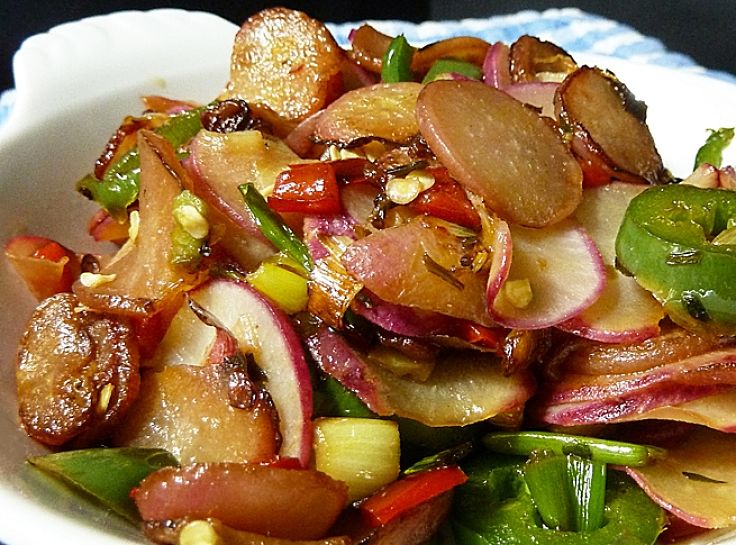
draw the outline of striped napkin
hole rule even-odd
[[[574,8],[546,10],[542,12],[529,10],[510,15],[503,15],[480,19],[465,19],[453,21],[433,21],[416,24],[403,21],[369,21],[379,30],[389,35],[404,34],[411,44],[421,45],[457,35],[475,35],[490,42],[501,41],[509,43],[524,34],[530,34],[552,42],[571,52],[584,52],[615,57],[638,62],[685,70],[736,83],[736,76],[723,72],[708,70],[698,65],[686,55],[668,50],[661,41],[640,33],[628,25]],[[358,23],[329,24],[328,26],[341,46],[347,46],[349,33]],[[4,122],[13,106],[14,90],[7,90],[0,97],[0,125]]]

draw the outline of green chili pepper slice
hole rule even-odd
[[[453,509],[450,521],[455,545],[524,545],[532,543],[539,545],[605,545],[615,543],[619,545],[652,545],[664,528],[665,514],[632,479],[619,472],[609,472],[606,478],[606,493],[601,527],[587,531],[569,531],[557,530],[544,524],[537,510],[524,476],[525,459],[517,456],[497,455],[483,455],[461,466],[470,480],[455,490]]]
[[[392,83],[412,80],[411,63],[414,51],[414,48],[410,46],[404,35],[397,35],[390,43],[383,57],[382,63],[381,76],[382,81],[386,83]]]
[[[722,156],[723,152],[730,144],[734,137],[735,128],[720,128],[716,130],[709,130],[709,135],[704,143],[696,154],[694,169],[698,168],[702,164],[707,163],[717,168],[721,167],[722,161]]]
[[[55,453],[43,456],[32,457],[27,461],[33,466],[96,498],[100,503],[133,523],[138,523],[140,519],[137,508],[130,496],[131,490],[135,487],[149,474],[164,467],[178,465],[177,459],[165,450],[129,447],[120,448],[92,448]]]
[[[482,71],[480,67],[469,62],[453,59],[439,59],[432,64],[422,81],[423,85],[449,74],[457,74],[464,77],[472,79],[481,79]]]
[[[140,169],[140,160],[137,148],[133,148],[108,168],[101,181],[90,174],[81,179],[77,184],[77,190],[97,203],[106,210],[116,219],[121,221],[125,219],[127,208],[138,198]],[[189,141],[202,127],[200,116],[202,108],[196,108],[176,114],[154,131],[169,141],[176,150]]]
[[[736,192],[717,189],[704,189],[686,185],[668,185],[649,188],[633,199],[630,203],[620,227],[616,243],[616,254],[619,265],[634,276],[639,284],[654,294],[664,305],[669,316],[683,327],[722,334],[736,334],[736,283],[733,279],[736,268],[736,245],[728,235],[736,224]]]

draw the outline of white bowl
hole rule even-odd
[[[211,14],[159,9],[152,12],[124,12],[61,26],[27,41],[15,58],[17,97],[11,117],[0,129],[0,191],[3,196],[0,217],[0,240],[25,232],[51,237],[73,248],[89,251],[93,248],[84,226],[94,207],[74,192],[74,182],[90,170],[99,152],[124,115],[140,111],[140,95],[162,94],[176,98],[205,101],[214,97],[227,81],[230,49],[237,27]],[[7,545],[29,545],[52,541],[57,545],[139,543],[143,540],[136,529],[90,503],[70,497],[61,487],[24,465],[26,457],[46,451],[19,431],[16,413],[14,358],[17,342],[35,303],[5,259],[0,266],[0,286],[3,309],[0,331],[0,435],[6,442],[0,453],[0,540]],[[736,126],[736,85],[687,72],[578,53],[575,58],[612,69],[649,107],[649,122],[666,164],[676,175],[688,175],[697,147],[704,141],[707,127]],[[696,542],[736,542],[736,538],[727,532],[714,532]]]

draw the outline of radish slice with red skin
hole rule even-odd
[[[638,372],[594,376],[568,373],[560,380],[542,385],[533,412],[539,419],[547,423],[566,426],[611,423],[638,419],[656,408],[681,404],[730,390],[736,383],[736,346],[727,346]]]
[[[401,82],[397,83],[381,83],[347,92],[325,109],[317,121],[314,137],[318,142],[349,144],[356,144],[372,138],[398,143],[406,143],[418,133],[419,129],[414,114],[414,108],[422,85],[414,82]]]
[[[506,280],[488,308],[497,323],[507,327],[527,329],[539,329],[558,324],[576,315],[589,306],[599,297],[605,287],[606,277],[605,268],[600,254],[596,246],[584,229],[570,219],[543,229],[533,229],[511,225],[512,255],[510,268]],[[510,282],[529,282],[532,299],[524,306],[509,296]]]
[[[213,280],[189,294],[191,299],[208,312],[239,341],[241,351],[253,353],[257,364],[265,376],[265,389],[269,392],[279,416],[280,426],[283,441],[280,452],[281,456],[299,459],[303,465],[308,464],[311,453],[312,429],[311,425],[312,403],[312,393],[310,377],[300,340],[287,316],[247,284],[225,280]]]
[[[700,425],[727,433],[736,433],[736,388],[727,391],[710,395],[691,401],[675,405],[661,406],[630,420],[669,420]]]
[[[579,314],[557,326],[561,329],[588,338],[603,342],[616,343],[638,342],[655,335],[659,332],[659,323],[665,317],[662,305],[646,290],[639,286],[635,279],[620,272],[615,266],[616,257],[615,244],[618,230],[629,202],[648,186],[645,185],[615,182],[601,186],[585,189],[582,203],[575,212],[575,217],[587,231],[601,252],[606,268],[607,281],[605,289],[598,300]]]
[[[535,112],[504,92],[478,81],[434,81],[424,87],[419,95],[416,111],[420,131],[431,149],[453,177],[467,189],[483,198],[488,207],[507,221],[530,227],[541,227],[559,222],[574,211],[582,198],[582,172],[577,162],[565,146],[558,131]]]
[[[484,83],[493,87],[500,89],[505,89],[512,81],[509,65],[509,46],[502,42],[496,42],[488,49],[482,65]]]
[[[342,256],[342,262],[348,272],[369,290],[388,302],[436,312],[486,325],[492,325],[484,300],[485,278],[459,263],[465,252],[460,239],[449,232],[442,222],[420,216],[403,225],[381,230],[351,244]],[[444,270],[446,274],[439,274],[436,269]]]
[[[699,427],[686,440],[668,450],[668,455],[645,466],[634,468],[626,468],[626,472],[641,486],[654,501],[680,518],[693,525],[706,528],[724,528],[736,524],[736,459],[733,454],[736,449],[736,436]]]
[[[504,283],[508,277],[511,265],[512,255],[512,241],[510,228],[505,221],[495,218],[493,226],[493,232],[491,244],[491,260],[486,289],[486,297],[489,308],[491,307],[493,302],[498,295]]]
[[[520,410],[534,391],[533,379],[529,373],[520,371],[510,376],[505,376],[497,356],[478,352],[455,352],[436,364],[430,377],[424,383],[398,376],[365,358],[353,348],[338,334],[327,328],[322,328],[307,341],[311,354],[321,369],[357,395],[372,411],[381,416],[395,415],[415,420],[429,426],[462,426],[482,421],[500,414]]]
[[[552,82],[522,82],[514,84],[504,88],[504,91],[521,102],[540,110],[540,115],[555,119],[554,101],[554,97],[559,84]]]
[[[291,469],[266,465],[227,463],[197,464],[157,471],[145,478],[134,492],[133,497],[144,521],[171,520],[187,517],[194,519],[216,518],[232,528],[289,539],[318,539],[324,536],[335,521],[347,502],[347,486],[323,473],[308,469]]]

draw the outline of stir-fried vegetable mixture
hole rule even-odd
[[[736,283],[736,173],[720,159],[734,128],[714,129],[698,154],[692,176],[675,180],[664,166],[646,123],[646,108],[615,75],[602,68],[583,66],[555,45],[526,35],[509,45],[460,36],[417,48],[401,36],[385,36],[367,24],[353,31],[349,50],[340,48],[324,25],[302,13],[276,7],[253,15],[234,39],[230,81],[208,105],[146,96],[143,115],[125,119],[77,190],[100,206],[88,225],[91,237],[119,245],[114,254],[80,254],[58,242],[26,234],[9,240],[4,251],[40,302],[19,345],[16,370],[20,421],[29,437],[61,450],[28,462],[63,479],[135,523],[155,542],[185,545],[514,544],[648,544],[736,523]]]

